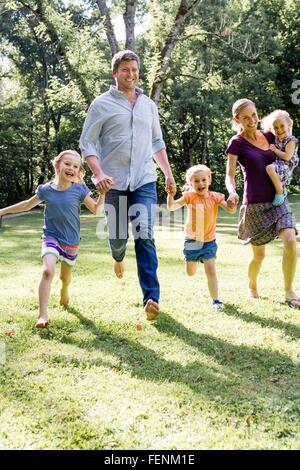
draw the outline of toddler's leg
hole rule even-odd
[[[189,276],[194,276],[196,274],[198,266],[198,262],[191,261],[187,261],[186,264],[186,274]]]
[[[61,267],[60,278],[62,282],[62,286],[60,294],[60,305],[67,306],[69,303],[69,296],[68,287],[71,281],[71,277],[72,267],[66,263],[62,262]]]
[[[266,166],[266,170],[275,188],[276,192],[276,194],[283,194],[283,187],[278,175],[277,175],[274,163]]]
[[[276,171],[275,165],[271,164],[266,167],[266,170],[269,176],[272,181],[276,191],[276,194],[272,202],[273,206],[280,206],[284,201],[287,195],[287,192],[282,183]]]
[[[212,259],[208,259],[204,260],[204,266],[207,279],[208,283],[208,287],[212,300],[218,300],[218,284],[216,272],[215,260],[213,257]]]
[[[42,278],[39,287],[39,317],[36,326],[40,328],[46,327],[48,324],[48,316],[47,311],[50,292],[52,280],[55,272],[55,267],[57,260],[56,256],[52,254],[46,254],[43,258],[43,267]]]

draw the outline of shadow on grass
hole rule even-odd
[[[75,308],[68,308],[68,311],[78,318],[81,324],[95,336],[91,340],[84,340],[76,339],[70,335],[62,335],[61,330],[53,328],[47,332],[44,338],[49,340],[54,339],[63,343],[75,345],[89,351],[99,349],[118,359],[117,366],[112,364],[108,366],[117,372],[122,371],[130,372],[133,377],[148,381],[177,383],[185,385],[195,392],[205,396],[213,402],[218,398],[218,402],[226,405],[229,415],[233,413],[243,417],[250,406],[258,409],[262,406],[260,402],[265,400],[266,389],[270,384],[271,368],[273,373],[290,375],[291,380],[297,368],[288,356],[258,347],[238,346],[207,334],[197,333],[189,329],[166,313],[161,312],[159,320],[154,327],[161,333],[181,340],[201,353],[214,360],[217,364],[208,365],[200,360],[196,360],[185,366],[175,361],[165,359],[163,355],[139,343],[112,331],[112,327],[102,322],[98,326]],[[79,366],[84,367],[99,365],[97,359],[87,358],[82,357]]]
[[[272,328],[281,330],[291,337],[293,339],[300,338],[300,328],[295,325],[279,320],[272,318],[265,318],[251,313],[243,312],[240,308],[233,304],[226,303],[223,311],[226,315],[236,317],[246,322],[251,323],[255,323],[265,328]],[[282,306],[286,306],[283,302]]]

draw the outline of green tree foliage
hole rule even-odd
[[[160,104],[160,110],[169,150],[173,156],[173,164],[178,182],[183,181],[186,168],[195,163],[206,162],[212,169],[215,189],[225,191],[224,176],[226,161],[225,149],[228,141],[233,134],[231,130],[231,105],[237,98],[248,97],[256,103],[261,117],[276,108],[281,107],[288,110],[295,119],[294,133],[300,133],[297,118],[300,109],[293,104],[291,98],[292,93],[291,84],[296,78],[296,65],[299,60],[299,48],[291,44],[299,44],[299,21],[293,13],[294,8],[290,2],[279,0],[274,2],[264,1],[255,2],[217,1],[203,1],[197,7],[180,37],[172,58],[172,65],[163,89]],[[285,57],[286,67],[282,67],[283,54]],[[238,186],[241,191],[242,181],[239,177]],[[297,190],[297,179],[293,188]],[[288,34],[289,27],[294,34]],[[152,60],[148,61],[150,69]]]
[[[0,94],[1,106],[0,163],[3,170],[0,177],[0,205],[11,203],[33,193],[37,184],[52,175],[51,159],[61,150],[67,148],[78,148],[78,142],[87,106],[93,97],[106,90],[111,83],[110,60],[114,48],[133,47],[142,58],[141,87],[158,102],[162,126],[172,166],[178,183],[182,184],[186,168],[201,161],[212,167],[214,180],[213,188],[224,192],[224,177],[226,161],[225,148],[231,136],[231,105],[239,97],[248,97],[256,102],[261,116],[276,108],[286,108],[294,119],[294,134],[299,135],[299,104],[292,100],[292,85],[299,78],[299,18],[295,13],[300,4],[299,0],[253,0],[166,0],[114,0],[110,2],[102,0],[77,1],[61,0],[7,0],[0,3]],[[127,23],[127,36],[117,41],[119,32],[116,26],[118,17]],[[137,27],[140,21],[148,25],[148,31],[138,35]],[[164,198],[162,177],[159,181],[160,195]],[[293,181],[295,191],[299,181],[297,176]],[[135,17],[136,31],[131,28]]]
[[[16,170],[10,182],[5,181],[0,187],[0,201],[2,205],[10,203],[33,193],[38,182],[47,181],[53,174],[51,159],[64,148],[78,148],[78,139],[88,102],[82,87],[83,82],[89,91],[90,100],[107,86],[109,74],[107,59],[108,52],[102,26],[98,24],[99,18],[83,9],[79,4],[71,9],[59,2],[28,2],[10,1],[2,3],[0,13],[0,28],[3,36],[0,43],[1,65],[7,69],[2,78],[1,137],[1,161],[8,162],[1,168],[11,167]],[[37,8],[41,3],[45,8],[43,12],[47,20],[46,24],[36,13]],[[59,46],[54,41],[55,37],[47,32],[50,24],[59,39]],[[17,92],[9,94],[9,87]],[[78,81],[78,75],[83,79]],[[71,73],[76,69],[76,74]]]

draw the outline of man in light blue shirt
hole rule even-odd
[[[105,209],[109,234],[109,241],[112,254],[115,261],[114,268],[117,277],[122,278],[124,273],[124,260],[128,235],[128,218],[132,223],[139,280],[143,293],[143,302],[148,320],[155,320],[159,312],[159,283],[157,277],[157,258],[153,235],[155,208],[157,200],[156,191],[156,181],[157,177],[153,158],[164,173],[166,180],[165,191],[171,194],[176,195],[176,186],[168,160],[160,126],[157,108],[154,102],[150,99],[136,86],[138,81],[140,61],[136,54],[129,50],[116,53],[112,61],[112,74],[116,82],[116,86],[111,86],[109,90],[95,99],[88,110],[80,141],[82,154],[93,173],[96,187],[101,191],[107,192]]]

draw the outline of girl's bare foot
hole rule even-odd
[[[258,297],[259,299],[259,295],[258,292],[256,288],[248,288],[248,297],[257,299]]]
[[[62,288],[60,292],[60,305],[65,306],[69,305],[69,293],[67,288]]]
[[[147,320],[149,321],[155,321],[159,313],[159,304],[151,299],[149,299],[146,304],[144,309],[147,315]]]
[[[118,278],[123,278],[124,274],[124,270],[125,266],[124,267],[124,262],[122,261],[119,262],[115,261],[114,266],[114,271],[115,273]]]

